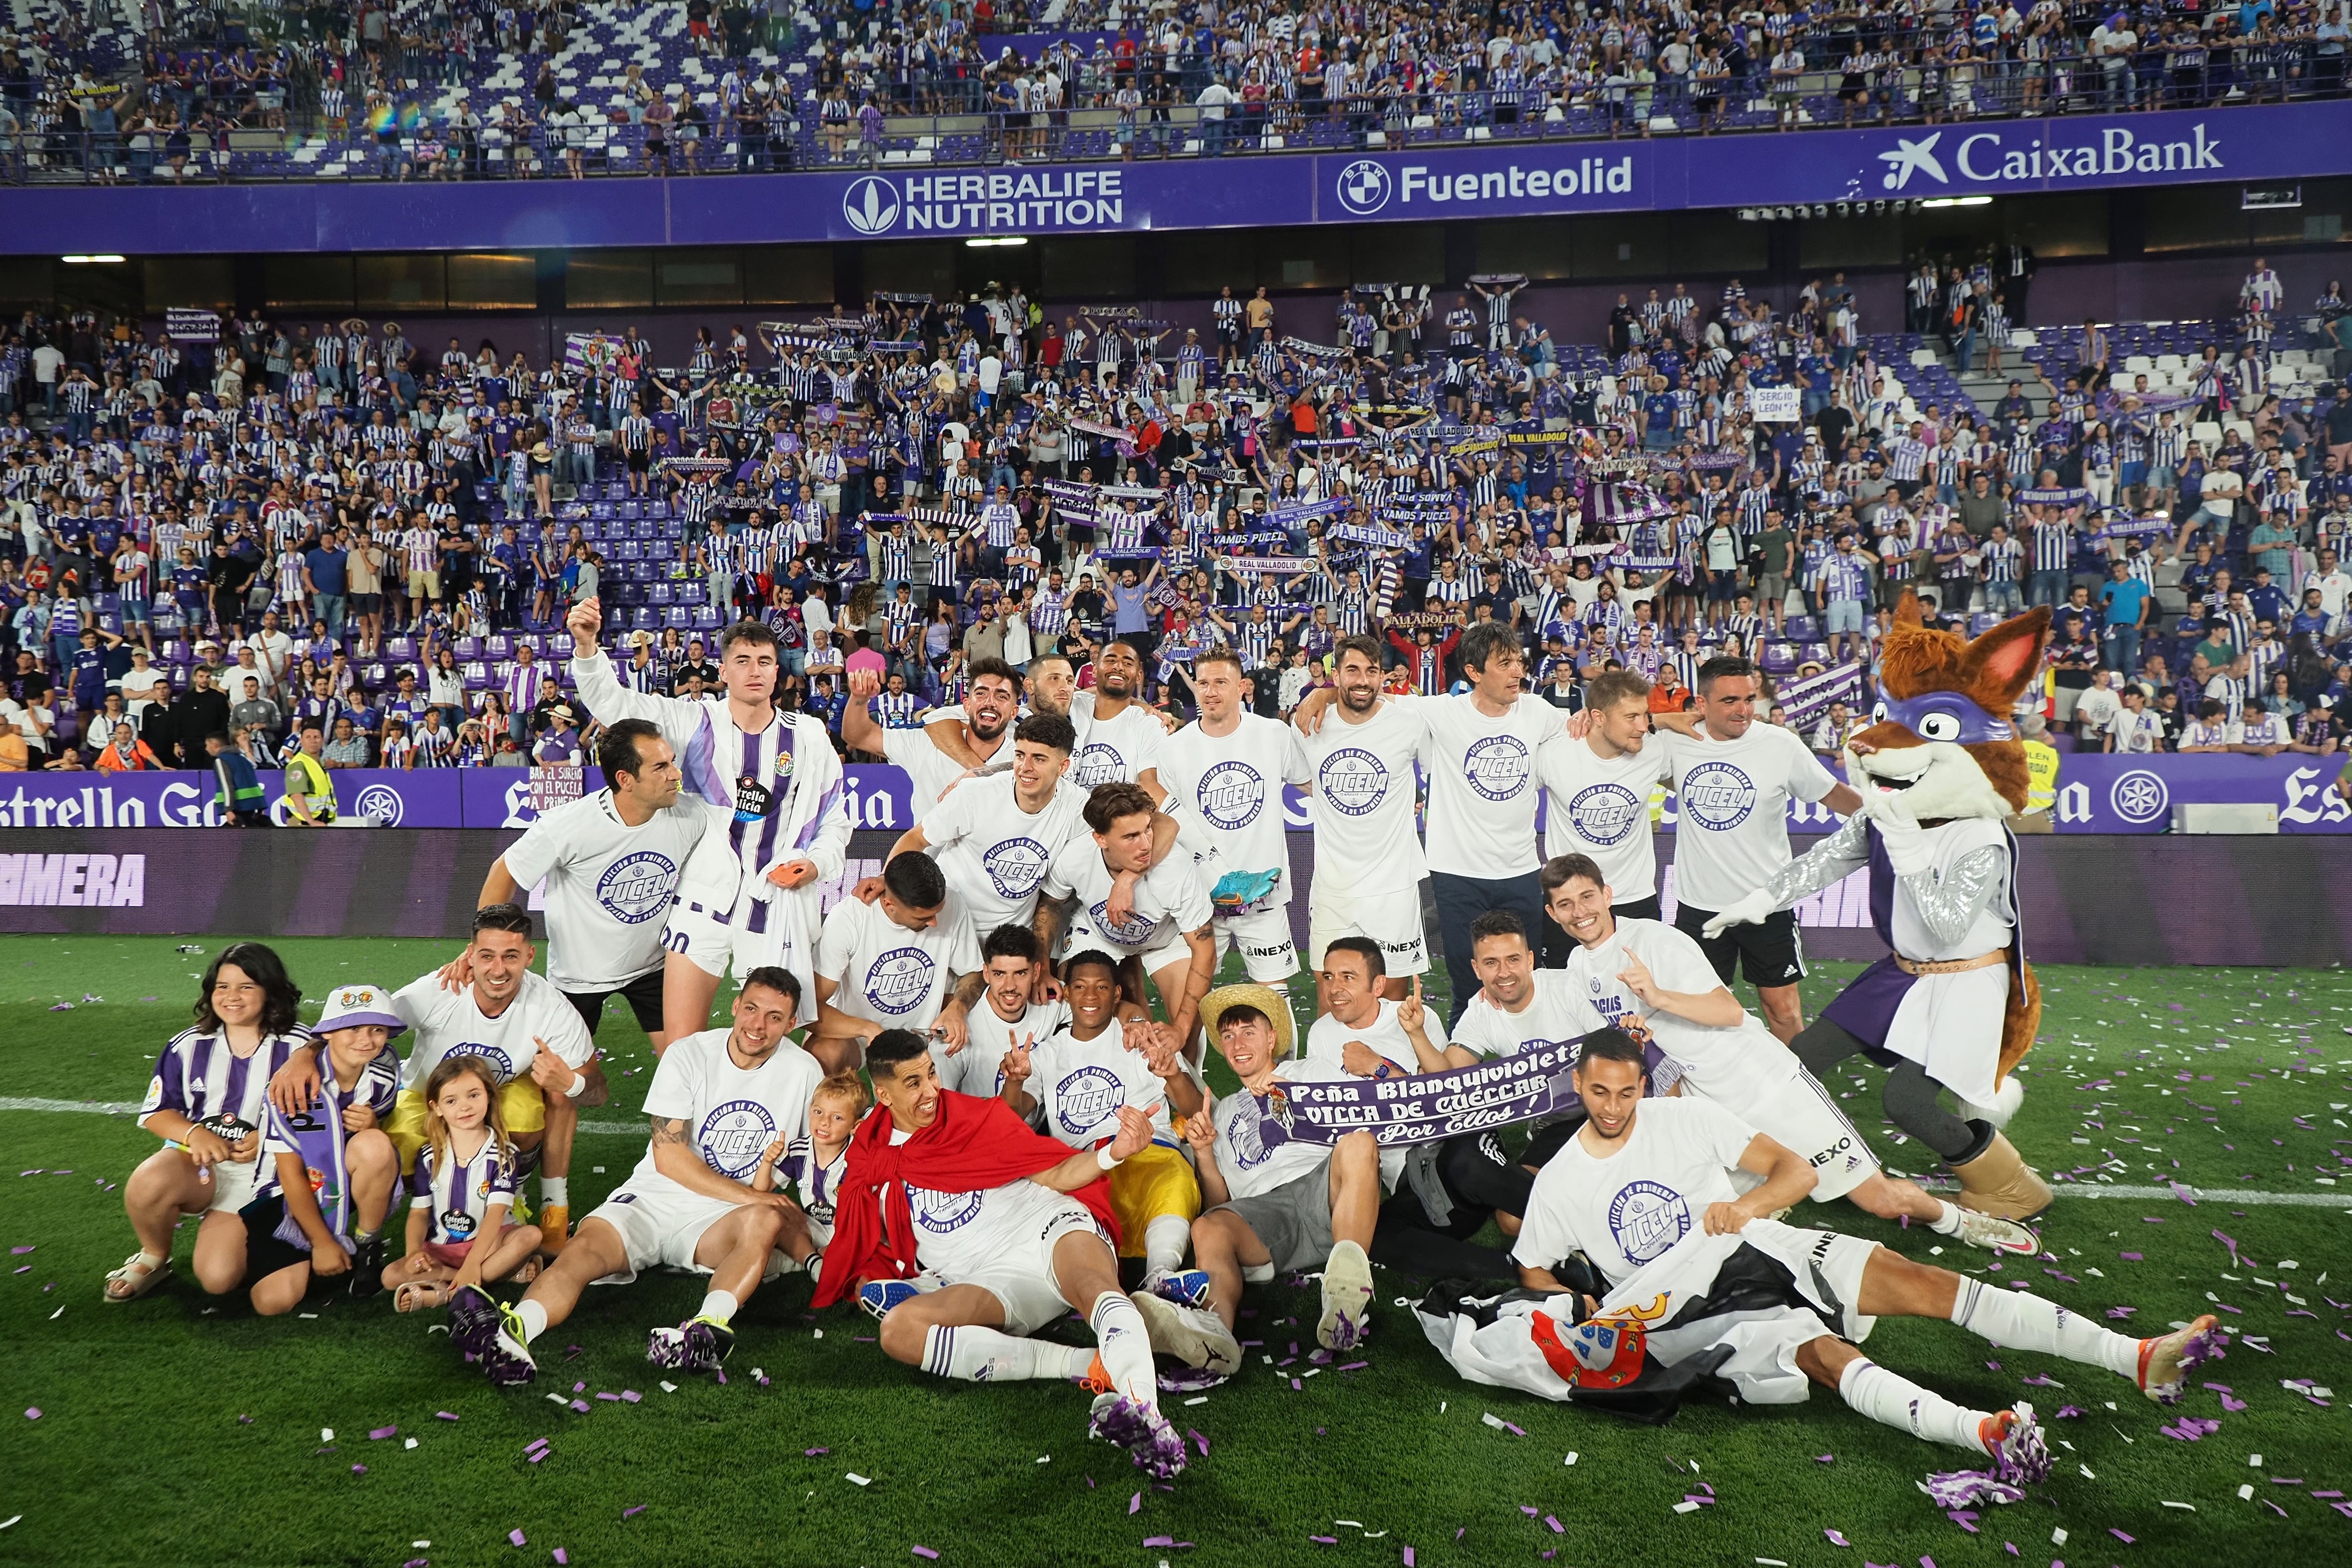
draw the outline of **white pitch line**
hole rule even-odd
[[[2352,1195],[2191,1188],[2190,1195],[2199,1203],[2345,1208],[2352,1212]],[[2179,1201],[2179,1194],[2168,1186],[2060,1183],[2053,1187],[2058,1197]],[[0,1097],[0,1112],[16,1111],[131,1115],[139,1108],[129,1103],[81,1102],[42,1098]],[[639,1123],[583,1122],[579,1131],[594,1135],[640,1135],[647,1130]],[[1930,1190],[1951,1190],[1947,1184],[1931,1184]]]

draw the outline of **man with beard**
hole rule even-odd
[[[970,763],[950,755],[933,738],[930,728],[886,728],[876,721],[868,705],[881,685],[873,671],[851,671],[848,676],[849,702],[842,716],[842,738],[849,749],[880,755],[908,772],[917,812],[927,811],[965,771],[1010,756],[1006,747],[1020,713],[1021,676],[1001,659],[983,658],[970,665],[961,722],[950,719],[945,727],[961,733]]]
[[[1001,768],[1009,758],[1001,747],[992,747],[973,731],[969,699],[964,716],[958,716],[953,709],[936,709],[924,725],[924,734],[941,755],[962,768],[977,769],[993,764]],[[1040,652],[1030,663],[1016,689],[1024,695],[1028,713],[1069,717],[1076,687],[1075,670],[1068,657],[1058,652]],[[981,661],[973,664],[976,686],[978,672],[996,661]]]
[[[1414,763],[1423,727],[1399,705],[1382,700],[1380,648],[1370,638],[1355,634],[1336,644],[1336,691],[1331,717],[1313,734],[1294,733],[1286,780],[1307,789],[1307,810],[1314,828],[1317,865],[1310,887],[1307,964],[1318,976],[1318,1012],[1329,1010],[1319,979],[1331,942],[1342,936],[1361,936],[1379,943],[1383,961],[1382,995],[1399,1000],[1408,993],[1411,978],[1430,967],[1420,897],[1427,866],[1416,828]]]
[[[1096,683],[1092,691],[1076,691],[1071,698],[1070,716],[1077,732],[1078,750],[1073,755],[1071,780],[1084,790],[1112,781],[1140,784],[1157,803],[1166,796],[1157,775],[1158,750],[1168,731],[1159,714],[1140,701],[1144,676],[1140,656],[1133,643],[1117,639],[1106,644],[1094,662]]]

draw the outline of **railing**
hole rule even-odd
[[[427,179],[580,178],[661,173],[683,175],[880,165],[973,166],[1019,161],[1083,162],[1438,146],[1466,141],[1602,140],[1669,134],[1759,132],[1801,127],[1865,126],[2279,103],[2344,95],[2345,56],[2318,54],[2311,45],[2259,46],[2242,41],[2231,49],[2151,50],[2128,57],[1883,69],[1859,81],[1832,68],[1777,78],[1761,70],[1739,81],[1684,78],[1597,86],[1549,98],[1539,90],[1381,93],[1230,105],[1221,116],[1190,102],[1163,99],[1129,110],[1096,106],[1028,114],[984,110],[887,115],[874,136],[854,121],[824,121],[816,99],[803,99],[788,131],[767,120],[661,128],[628,121],[406,130],[379,135],[341,125],[310,131],[241,128],[179,134],[142,129],[25,131],[0,138],[0,183],[267,182],[321,178]],[[937,100],[938,94],[909,88],[907,101]]]

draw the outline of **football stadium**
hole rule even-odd
[[[12,0],[0,24],[0,1117],[20,1170],[0,1173],[0,1562],[44,1564],[1238,1564],[2148,1565],[2337,1562],[2352,1541],[2352,310],[2340,278],[2352,181],[2345,0],[1488,5],[1245,0]]]

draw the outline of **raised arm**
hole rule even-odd
[[[673,747],[682,755],[701,720],[696,705],[684,699],[631,691],[622,685],[596,638],[601,623],[600,601],[591,597],[575,605],[565,620],[575,644],[571,674],[582,702],[594,720],[606,726],[624,718],[638,718],[655,723]]]

